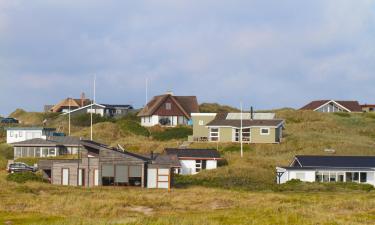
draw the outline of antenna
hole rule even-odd
[[[240,111],[241,109],[240,118],[240,137],[241,153],[241,159],[243,156],[243,140],[242,133],[243,127],[242,129],[243,125],[243,115],[242,102],[240,102]]]

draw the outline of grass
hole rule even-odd
[[[286,120],[283,143],[279,144],[271,144],[245,145],[243,159],[239,154],[240,148],[238,144],[226,143],[215,144],[211,143],[194,143],[190,147],[218,149],[226,160],[226,165],[215,170],[205,171],[195,176],[177,177],[176,182],[178,186],[169,193],[164,190],[152,190],[132,188],[101,187],[95,188],[63,187],[40,183],[27,182],[23,184],[5,181],[5,174],[0,173],[0,224],[11,220],[15,224],[180,224],[184,225],[205,224],[210,225],[225,224],[375,224],[375,191],[367,185],[347,184],[290,183],[285,185],[275,185],[275,166],[287,165],[296,154],[328,155],[324,149],[334,149],[336,155],[375,155],[375,117],[370,114],[325,114],[313,112],[285,109],[275,111],[277,116]],[[120,144],[129,150],[139,152],[160,152],[166,147],[176,147],[187,138],[160,141],[152,138],[153,134],[165,131],[158,129],[151,129],[151,137],[138,134],[132,126],[123,126],[119,121],[98,123],[94,127],[94,139],[113,145]],[[90,128],[73,126],[72,130],[75,135],[88,137]],[[64,119],[56,119],[50,123],[66,125]]]

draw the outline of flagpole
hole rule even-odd
[[[90,115],[91,119],[90,124],[91,122],[90,127],[90,132],[91,130],[90,135],[91,133],[90,138],[91,142],[93,139],[93,104],[95,104],[96,98],[96,76],[94,76],[94,82],[93,95],[93,99],[91,105],[91,109],[90,113],[91,111]]]
[[[243,111],[242,106],[242,101],[240,104],[240,111],[241,109],[240,118],[240,137],[241,153],[241,159],[243,156],[243,139],[242,135],[243,125],[243,116],[242,111],[243,113],[242,109]]]
[[[146,93],[145,100],[146,98],[145,107],[148,103],[148,78],[146,78]]]
[[[69,118],[68,116],[69,123],[68,128],[69,126],[68,130],[69,130],[68,134],[69,132],[69,136],[71,136],[71,98],[70,97],[68,98],[69,104]]]

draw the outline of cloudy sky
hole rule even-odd
[[[0,115],[6,115],[19,107],[33,112],[42,110],[44,104],[52,104],[68,96],[78,97],[83,90],[90,96],[92,92],[92,77],[97,75],[97,102],[102,103],[133,104],[139,108],[145,101],[145,78],[149,79],[149,97],[171,90],[177,95],[197,95],[200,102],[216,102],[238,106],[241,100],[247,108],[251,105],[258,109],[266,109],[284,107],[299,107],[314,99],[354,99],[366,103],[375,103],[375,1],[365,0],[271,0],[146,0],[108,0],[104,1],[88,0],[66,0],[62,1],[48,0],[0,0]]]

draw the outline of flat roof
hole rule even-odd
[[[56,128],[52,128],[40,127],[7,127],[9,128],[5,128],[5,130],[49,130],[53,131],[51,130],[56,130]]]

